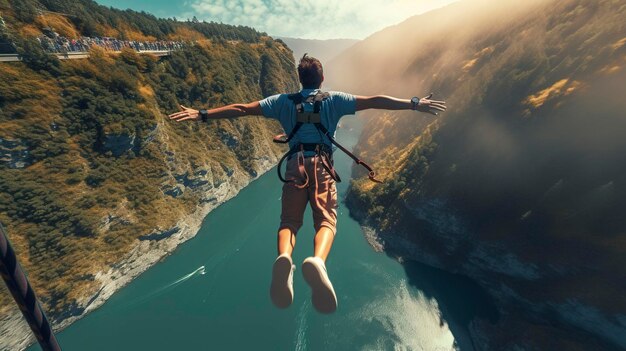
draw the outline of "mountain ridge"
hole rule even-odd
[[[292,50],[296,62],[306,53],[320,60],[323,65],[330,61],[342,52],[359,41],[355,39],[330,39],[326,40],[308,39],[285,37],[275,37],[278,39],[286,43]]]
[[[378,239],[389,255],[418,261],[474,279],[493,297],[501,317],[494,323],[476,317],[466,327],[479,346],[488,349],[619,349],[624,347],[624,287],[615,277],[623,275],[624,257],[622,208],[624,169],[623,156],[617,151],[626,147],[618,133],[625,125],[618,112],[626,108],[616,92],[626,79],[623,71],[626,60],[623,25],[626,6],[612,0],[592,3],[573,1],[538,1],[523,5],[510,1],[499,2],[496,7],[478,7],[487,2],[465,1],[410,19],[386,32],[382,31],[355,45],[331,62],[329,73],[335,81],[346,82],[340,88],[362,94],[420,95],[433,91],[436,98],[447,100],[450,109],[439,117],[417,116],[411,112],[392,112],[368,117],[357,150],[364,159],[373,160],[386,183],[375,187],[365,179],[354,181],[347,197],[348,208],[361,223],[378,231]],[[400,38],[409,44],[399,47]]]

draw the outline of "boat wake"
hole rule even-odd
[[[153,291],[143,295],[131,301],[123,307],[130,307],[137,304],[143,303],[164,293],[189,280],[190,279],[200,275],[206,275],[206,270],[204,264],[193,271]]]

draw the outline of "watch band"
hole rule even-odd
[[[208,118],[208,111],[205,109],[200,109],[199,112],[201,119],[202,122],[207,122]]]
[[[416,96],[415,95],[412,99],[411,97],[412,109],[416,111],[419,104],[420,98]]]

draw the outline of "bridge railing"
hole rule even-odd
[[[46,35],[40,36],[36,38],[44,50],[51,53],[82,52],[88,51],[92,46],[100,47],[109,51],[120,51],[125,48],[129,48],[139,52],[152,51],[171,51],[180,49],[186,45],[184,42],[176,41],[146,41],[124,40],[107,37],[83,37],[76,39],[71,39],[64,37],[53,32]]]
[[[83,59],[89,57],[89,52],[83,51],[81,52],[53,53],[61,60],[72,59]],[[137,53],[151,54],[160,57],[168,56],[172,54],[172,50],[144,50]],[[21,61],[21,57],[15,53],[13,54],[0,54],[0,62],[14,62]],[[119,54],[122,51],[108,51],[110,52]]]
[[[177,41],[143,41],[123,40],[107,37],[83,37],[76,39],[70,39],[59,35],[54,32],[50,31],[46,35],[42,35],[36,38],[39,43],[46,53],[56,54],[61,59],[81,58],[88,57],[90,48],[94,47],[98,47],[102,48],[106,51],[118,53],[127,47],[140,53],[148,53],[160,56],[167,56],[173,51],[183,48],[188,43]],[[13,45],[9,42],[5,42],[0,45],[4,45],[0,51],[0,61],[20,61]],[[7,46],[10,46],[11,50],[7,50]]]

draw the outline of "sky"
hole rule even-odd
[[[399,23],[408,18],[449,4],[456,0],[354,0],[350,1],[332,0],[183,0],[176,1],[168,0],[95,0],[100,4],[122,9],[130,8],[137,11],[146,11],[158,17],[175,17],[179,20],[186,20],[195,16],[202,20],[249,26],[273,36],[278,36],[311,39],[334,39],[339,38],[362,39],[386,27]]]

